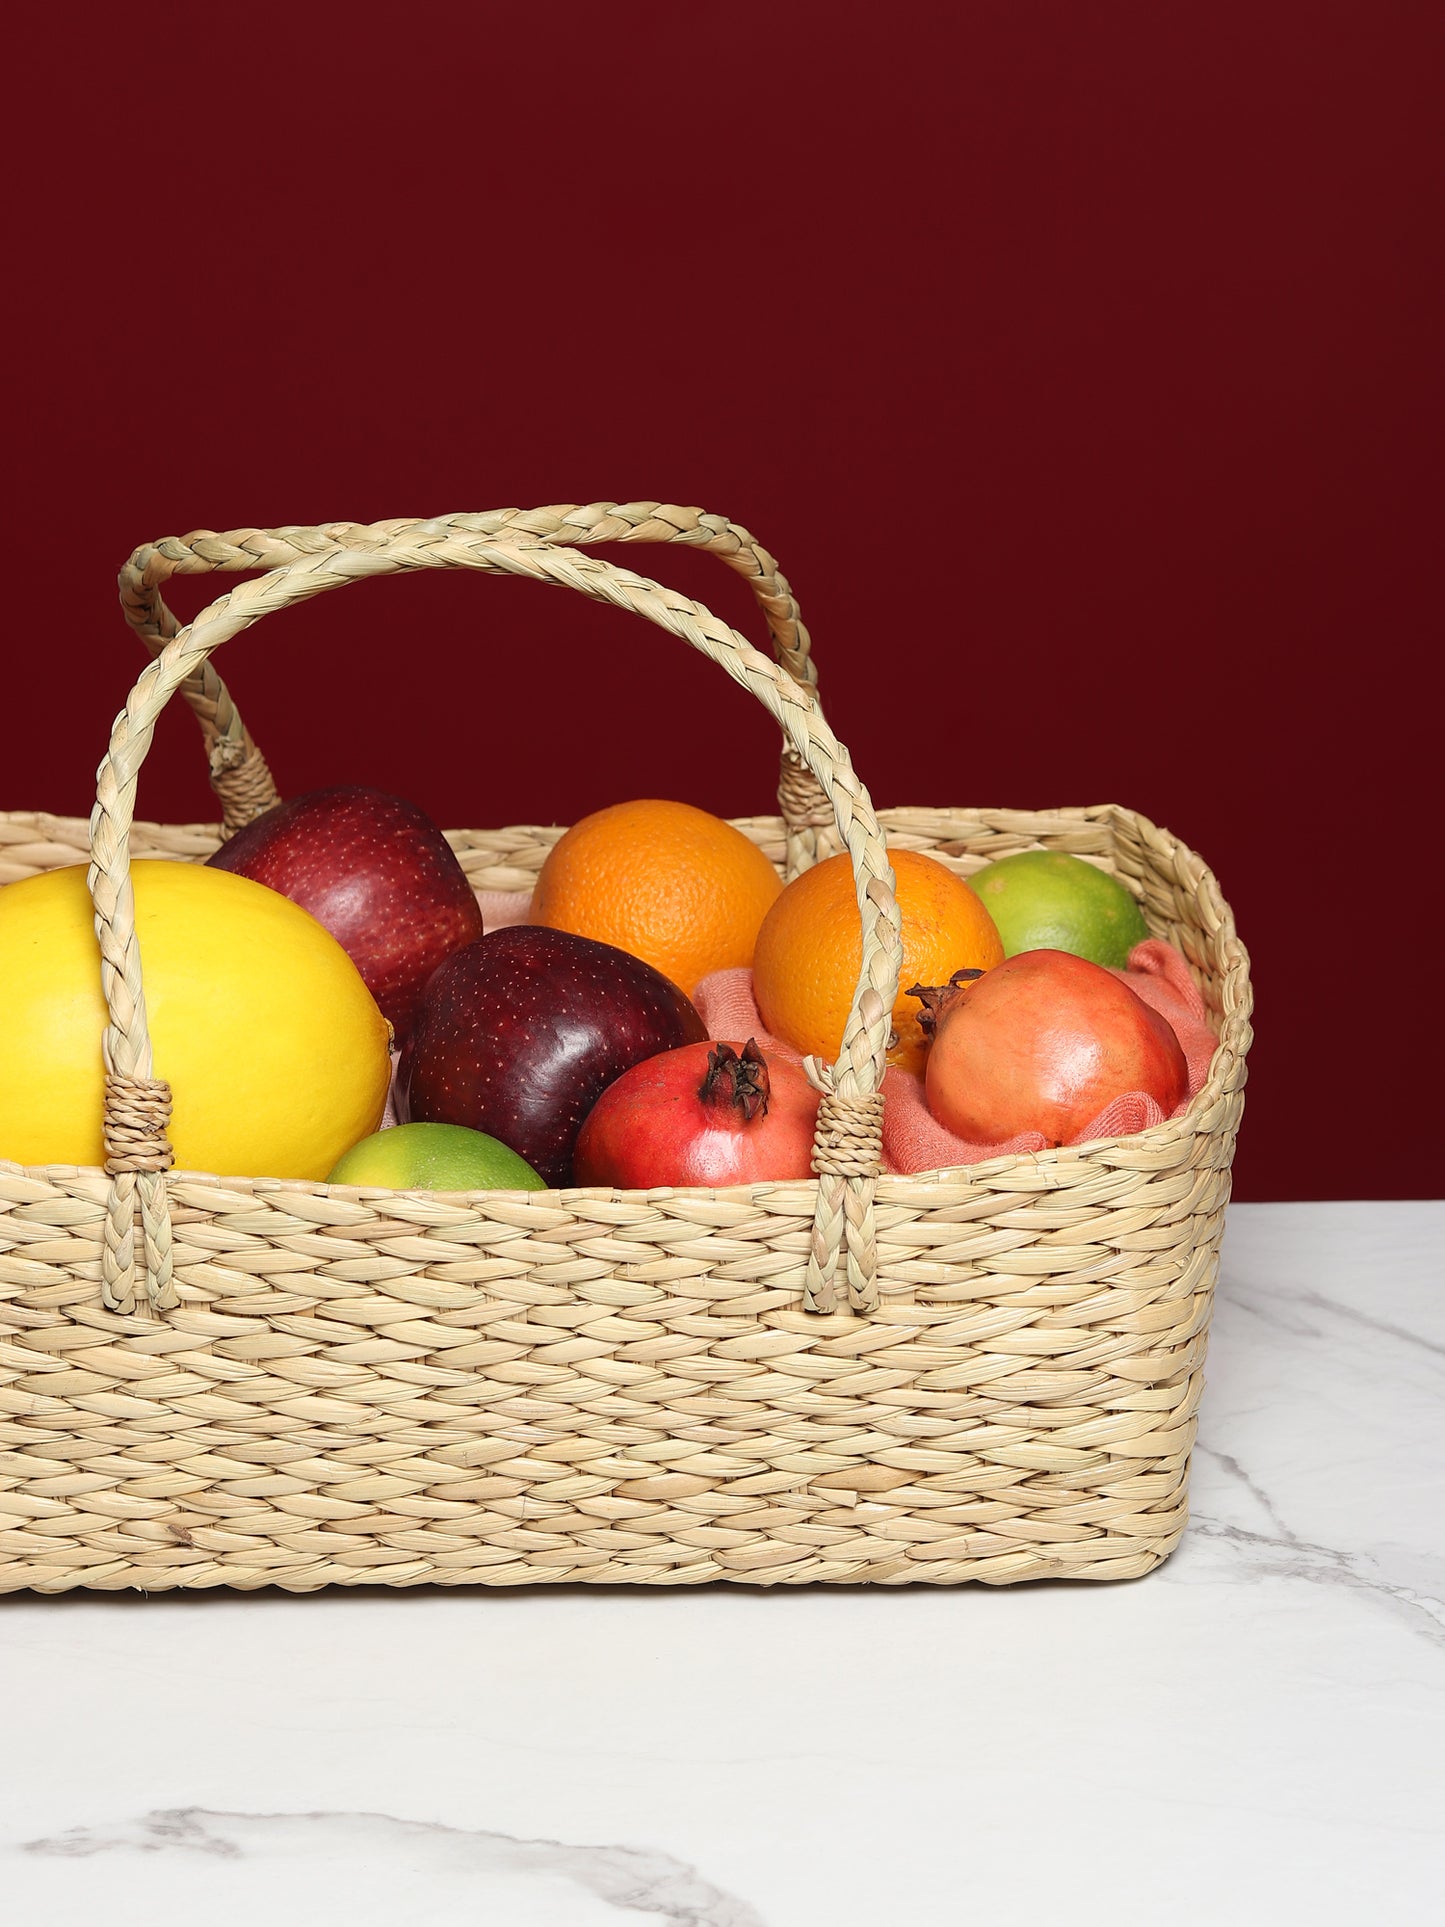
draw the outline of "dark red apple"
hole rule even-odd
[[[439,828],[413,803],[363,786],[344,786],[306,794],[278,805],[244,826],[208,860],[210,864],[250,878],[293,900],[320,921],[345,948],[401,1042],[410,1030],[419,993],[433,972],[451,952],[483,934],[480,907],[457,858]]]
[[[501,928],[452,953],[427,984],[398,1067],[395,1095],[399,1119],[461,1124],[494,1136],[517,1152],[554,1187],[571,1184],[573,1152],[579,1128],[605,1088],[637,1062],[707,1036],[701,1019],[684,992],[654,968],[616,947],[550,928],[520,925]]]
[[[577,1183],[639,1189],[665,1185],[721,1188],[758,1182],[809,1179],[819,1096],[800,1067],[776,1056],[770,1064],[752,1038],[740,1046],[704,1041],[658,1055],[631,1068],[606,1089],[585,1120],[573,1155]]]
[[[1172,1027],[1111,971],[1060,950],[1040,949],[1019,954],[983,973],[960,971],[948,986],[910,990],[924,1001],[923,1029],[932,1036],[926,1067],[927,1106],[948,1129],[972,1142],[997,1143],[1024,1132],[1040,1131],[1050,1145],[1070,1144],[1116,1098],[1137,1090],[1153,1096],[1167,1117],[1187,1093],[1188,1065]]]

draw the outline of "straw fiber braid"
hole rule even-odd
[[[427,533],[449,530],[505,540],[515,537],[557,545],[577,546],[608,542],[673,542],[706,549],[748,581],[764,614],[778,660],[797,682],[816,690],[817,675],[806,630],[790,588],[772,556],[741,526],[697,509],[655,502],[607,503],[509,509],[420,521],[396,520],[369,525],[334,523],[319,528],[241,529],[221,534],[205,530],[138,548],[120,572],[120,598],[128,621],[154,655],[177,633],[178,623],[160,593],[170,575],[277,568],[336,547],[376,550],[408,528]],[[213,784],[222,802],[227,835],[277,800],[274,784],[213,666],[205,663],[192,673],[181,691],[200,720],[211,757]],[[791,746],[784,744],[779,797],[788,832],[787,876],[832,851],[833,813],[816,779]]]
[[[133,923],[133,894],[129,877],[128,823],[113,816],[98,827],[93,813],[88,883],[96,909],[96,923],[101,949],[101,981],[111,1020],[101,1042],[106,1070],[104,1137],[112,1183],[108,1199],[103,1260],[103,1300],[110,1309],[135,1310],[137,1289],[135,1227],[140,1219],[147,1298],[157,1309],[175,1305],[169,1211],[164,1175],[174,1160],[166,1133],[170,1116],[170,1086],[152,1076],[152,1059]],[[109,941],[112,921],[118,914],[131,925],[128,947]],[[127,820],[135,795],[132,775],[123,814]],[[125,715],[117,719],[116,732],[124,730]]]
[[[228,836],[280,800],[271,773],[236,709],[226,686],[208,661],[189,675],[181,693],[199,721],[207,752],[212,787],[222,805],[224,833]],[[122,607],[129,622],[155,656],[179,632],[180,624],[159,593],[158,584],[180,568],[163,555],[164,545],[137,550],[121,571],[119,582]]]
[[[152,1066],[129,866],[129,841],[137,776],[163,706],[220,644],[270,612],[359,578],[422,568],[468,567],[555,583],[643,615],[715,661],[769,709],[833,803],[836,823],[853,861],[863,933],[861,976],[830,1087],[840,1101],[871,1097],[879,1087],[901,960],[900,922],[885,845],[869,799],[807,690],[699,604],[595,558],[527,541],[504,542],[441,522],[405,526],[366,547],[323,547],[228,593],[172,639],[143,673],[115,726],[109,753],[100,768],[91,831],[91,885],[102,952],[102,979],[111,1019],[105,1041],[107,1070],[125,1079],[151,1079]],[[882,1138],[874,1131],[872,1160],[838,1169],[824,1141],[806,1289],[810,1304],[825,1302],[841,1250],[846,1250],[849,1299],[859,1308],[876,1303],[876,1259],[871,1206]],[[115,1175],[111,1219],[123,1216],[123,1196],[134,1182],[141,1207],[148,1293],[155,1302],[168,1287],[169,1235],[163,1172]],[[105,1242],[105,1284],[111,1303],[126,1304],[135,1293],[135,1240],[118,1234]]]
[[[923,850],[960,875],[970,876],[987,862],[1020,849],[1044,847],[1067,850],[1105,868],[1116,869],[1115,806],[1097,806],[1086,809],[1037,811],[898,808],[879,814],[887,826],[889,847]],[[543,859],[564,832],[560,826],[515,825],[503,828],[447,830],[446,834],[476,890],[531,892]],[[0,814],[0,883],[85,859],[88,854],[87,820],[19,811]],[[133,827],[133,854],[202,861],[215,850],[220,839],[216,823],[168,825],[136,822]],[[734,819],[780,869],[784,862],[785,828],[777,816]],[[1152,853],[1136,849],[1130,832],[1131,862],[1150,861]],[[1137,821],[1127,810],[1119,820]]]
[[[106,1169],[113,1174],[159,1171],[170,1169],[174,1158],[166,1135],[172,1111],[171,1087],[163,1080],[129,1078],[111,1074],[105,1082],[105,1131]]]
[[[820,1086],[824,1093],[820,1103],[818,1139],[811,1161],[814,1171],[853,1177],[873,1176],[881,1130],[884,1099],[881,1092],[869,1097],[844,1098],[833,1093],[828,1082]]]
[[[844,1096],[836,1090],[833,1069],[810,1057],[804,1061],[809,1080],[822,1092],[811,1169],[820,1176],[820,1207],[815,1223],[804,1301],[808,1310],[831,1311],[836,1307],[830,1256],[841,1244],[846,1252],[846,1277],[850,1303],[855,1310],[870,1310],[876,1302],[876,1265],[871,1208],[872,1181],[880,1162],[884,1100],[881,1091],[868,1096]]]

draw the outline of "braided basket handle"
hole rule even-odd
[[[797,682],[813,691],[818,681],[808,633],[789,585],[771,554],[745,529],[723,517],[669,503],[603,503],[508,509],[422,521],[395,520],[370,525],[335,523],[316,528],[240,529],[220,533],[204,530],[137,548],[119,574],[120,600],[128,622],[155,657],[181,628],[162,596],[163,583],[176,574],[273,569],[338,546],[373,552],[409,529],[440,530],[563,547],[622,541],[678,543],[707,550],[748,581],[762,610],[778,661]],[[181,692],[200,722],[209,758],[212,785],[222,803],[222,834],[229,836],[279,799],[271,774],[215,668],[205,661],[190,674]],[[833,811],[812,773],[785,739],[778,796],[786,834],[785,875],[791,877],[832,851]]]
[[[800,762],[817,782],[851,858],[862,925],[861,967],[839,1057],[832,1067],[808,1058],[808,1074],[822,1092],[813,1157],[819,1192],[804,1280],[804,1303],[810,1311],[833,1309],[838,1258],[843,1254],[850,1302],[861,1311],[877,1303],[873,1194],[881,1158],[882,1075],[902,956],[899,915],[887,850],[870,798],[807,688],[698,603],[594,556],[516,536],[506,539],[470,531],[456,518],[427,524],[401,523],[362,546],[323,542],[324,531],[291,531],[297,558],[230,591],[168,640],[134,685],[98,773],[88,880],[96,916],[109,1021],[104,1037],[107,1170],[111,1176],[103,1256],[104,1302],[114,1310],[134,1311],[140,1277],[151,1302],[162,1309],[176,1304],[167,1184],[169,1088],[154,1072],[135,920],[129,849],[136,783],[160,713],[177,689],[195,682],[215,648],[269,613],[359,579],[421,569],[469,568],[560,585],[643,616],[711,658],[770,710]],[[137,1214],[143,1252],[137,1258]]]

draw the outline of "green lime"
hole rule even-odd
[[[967,879],[994,919],[1007,957],[1029,950],[1048,948],[1064,951],[1106,967],[1123,968],[1132,948],[1150,935],[1140,907],[1125,886],[1110,874],[1070,853],[1047,851],[1024,851],[1002,858]]]
[[[364,1138],[345,1153],[329,1175],[327,1182],[408,1190],[461,1191],[486,1190],[546,1190],[545,1180],[515,1152],[494,1137],[457,1125],[421,1122],[398,1126]]]

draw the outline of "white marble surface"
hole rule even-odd
[[[1131,1585],[904,1591],[400,1593],[0,1600],[0,1922],[73,1923],[496,1923],[496,1927],[589,1927],[629,1919],[689,1927],[922,1927],[958,1923],[1425,1923],[1445,1915],[1445,1203],[1236,1207],[1231,1213],[1193,1484],[1194,1519],[1181,1551],[1159,1572]]]

